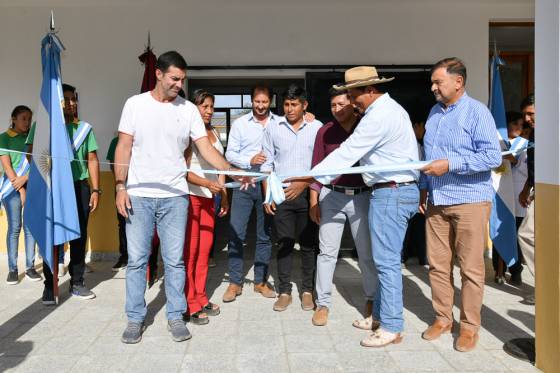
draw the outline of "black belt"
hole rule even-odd
[[[377,183],[372,186],[373,190],[379,189],[382,188],[396,188],[411,185],[417,184],[417,182],[415,181],[402,182],[398,183],[394,181],[390,181],[390,182]]]
[[[351,187],[332,185],[322,185],[325,187],[329,189],[338,192],[346,194],[344,195],[352,196],[357,195],[363,192],[370,192],[373,188],[368,186],[360,187]]]

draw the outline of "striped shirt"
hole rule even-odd
[[[488,108],[483,104],[464,93],[460,99],[454,104],[446,107],[438,103],[432,109],[427,120],[424,141],[425,160],[447,159],[449,163],[449,172],[439,177],[422,175],[419,188],[428,190],[430,202],[435,205],[450,205],[488,201],[492,201],[494,193],[491,176],[491,169],[501,166],[502,158],[495,122]]]
[[[260,168],[260,165],[251,166],[250,161],[254,156],[262,151],[263,147],[263,139],[265,128],[270,124],[278,121],[279,117],[270,112],[266,126],[256,121],[252,111],[234,121],[230,130],[228,137],[228,141],[226,154],[226,159],[235,166],[242,169],[258,172]]]
[[[304,121],[298,130],[294,131],[293,127],[289,124],[285,117],[281,117],[278,121],[271,122],[267,127],[264,134],[263,149],[267,159],[261,166],[261,172],[269,172],[273,171],[279,175],[286,174],[290,172],[307,171],[311,169],[312,158],[314,145],[317,132],[322,127],[322,123],[316,120],[309,122]]]

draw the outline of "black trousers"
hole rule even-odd
[[[118,223],[119,243],[119,248],[120,258],[123,260],[127,260],[128,256],[127,250],[126,227],[126,219],[121,215],[117,212]]]
[[[85,263],[87,236],[87,228],[90,209],[89,205],[90,195],[90,188],[87,180],[82,180],[74,183],[75,196],[77,204],[78,216],[81,234],[79,238],[69,242],[70,248],[70,255],[69,272],[71,277],[70,284],[76,284],[83,285],[84,281]],[[46,264],[43,268],[45,279],[44,283],[46,287],[53,287],[53,276],[51,271]],[[59,250],[63,250],[63,246],[59,244]],[[58,263],[58,259],[56,257],[53,262]]]
[[[302,292],[313,292],[316,261],[316,254],[318,250],[318,226],[309,219],[309,210],[308,193],[306,190],[294,200],[284,202],[277,207],[276,215],[274,217],[274,224],[277,236],[277,243],[278,247],[277,258],[277,265],[279,281],[279,293],[284,294],[291,294],[292,286],[291,282],[292,260],[292,254],[296,240],[299,242],[301,250],[302,272]]]
[[[518,259],[512,266],[508,268],[509,272],[513,275],[522,273],[523,267],[522,265],[523,257],[521,249],[518,244]],[[498,271],[498,260],[501,258],[497,250],[493,246],[492,251],[492,262],[494,271]],[[518,230],[523,220],[523,217],[516,217],[516,229]]]

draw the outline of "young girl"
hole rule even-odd
[[[209,322],[208,316],[218,315],[220,311],[219,306],[209,302],[206,292],[206,284],[208,272],[208,260],[213,241],[215,218],[214,195],[221,194],[221,204],[218,216],[223,216],[227,214],[229,207],[227,193],[223,187],[225,176],[189,171],[187,178],[189,185],[189,206],[187,230],[185,240],[184,257],[186,268],[186,282],[185,291],[188,307],[188,317],[192,323],[203,325]],[[219,139],[219,135],[210,123],[214,110],[214,96],[206,91],[198,90],[194,92],[193,102],[198,108],[204,122],[209,140],[217,150],[223,154],[224,149]],[[192,145],[190,159],[188,163],[189,169],[210,169],[213,167],[199,156],[196,146]]]
[[[0,135],[0,158],[4,170],[4,174],[0,182],[0,200],[6,211],[8,224],[7,237],[8,260],[9,272],[6,280],[8,284],[17,284],[19,280],[17,265],[19,235],[22,227],[22,210],[25,202],[29,165],[25,155],[11,151],[24,152],[26,147],[25,143],[31,125],[32,111],[26,106],[21,105],[14,108],[11,117],[11,125],[9,129]],[[35,250],[35,242],[28,228],[24,223],[24,231],[26,258],[26,269],[25,276],[32,281],[41,281],[41,277],[34,268]]]

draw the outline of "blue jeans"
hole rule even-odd
[[[147,308],[144,296],[146,288],[146,275],[148,259],[150,255],[152,239],[155,227],[158,233],[161,244],[161,254],[164,262],[165,278],[166,308],[168,320],[182,319],[182,315],[187,307],[184,293],[185,277],[185,268],[183,258],[183,251],[188,211],[188,195],[176,197],[164,198],[153,198],[130,196],[132,208],[129,212],[129,217],[126,224],[126,231],[128,255],[128,262],[126,276],[126,304],[125,309],[129,321],[138,322],[143,322],[146,316]]]
[[[22,204],[19,192],[14,191],[4,198],[2,202],[4,205],[6,211],[8,226],[7,235],[6,239],[8,252],[8,261],[9,271],[17,271],[18,246],[19,238],[22,226]],[[35,250],[35,241],[28,227],[24,223],[24,234],[26,258],[26,269],[34,268]]]
[[[263,201],[261,188],[261,184],[257,183],[255,187],[250,187],[246,190],[233,189],[232,204],[230,215],[230,235],[228,245],[228,270],[230,279],[230,283],[241,285],[243,276],[243,243],[246,237],[247,225],[254,207],[256,210],[256,243],[254,265],[255,284],[267,282],[268,276],[268,267],[271,256],[271,245],[270,236],[272,220],[270,216],[266,215],[262,205]]]
[[[416,184],[393,188],[382,188],[374,190],[370,199],[369,222],[372,244],[373,257],[378,273],[378,288],[374,301],[373,317],[380,321],[382,328],[393,333],[397,333],[403,331],[403,291],[401,268],[401,253],[408,222],[418,210],[419,196],[419,190]]]

